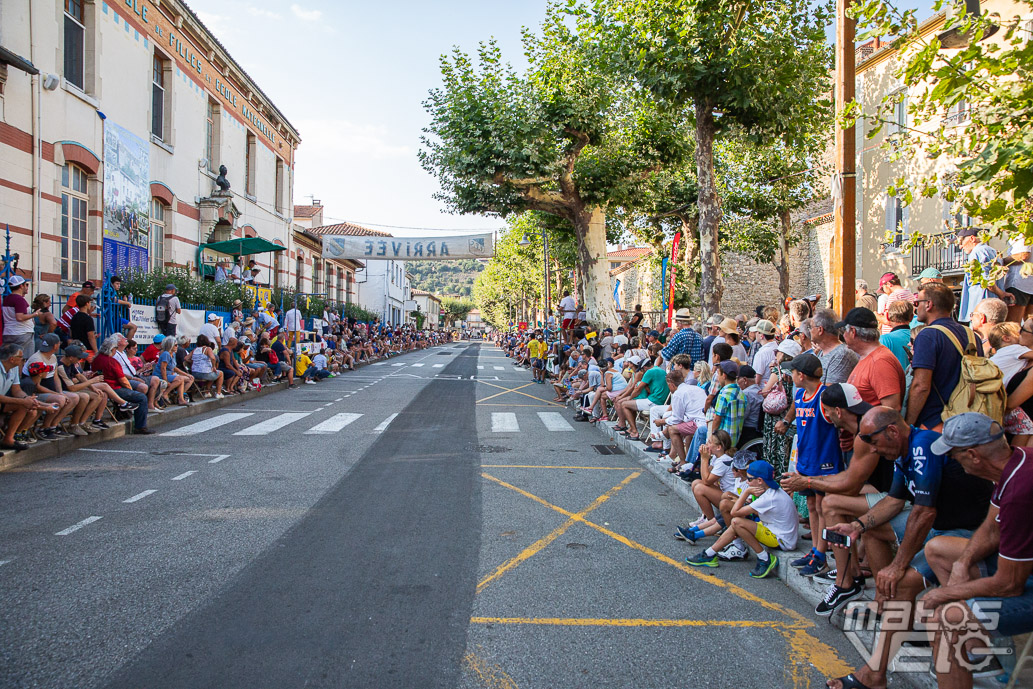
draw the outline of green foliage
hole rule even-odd
[[[442,299],[441,308],[441,313],[445,315],[445,320],[447,325],[451,325],[452,322],[458,320],[465,320],[470,311],[476,307],[474,302],[466,299],[450,297],[446,297]]]
[[[414,261],[407,264],[406,269],[413,275],[412,288],[430,292],[439,296],[448,295],[471,296],[473,284],[476,277],[484,268],[485,264],[473,259],[447,261]]]
[[[909,203],[918,195],[928,198],[938,195],[954,205],[954,210],[974,217],[990,236],[1024,237],[1027,243],[1033,243],[1033,115],[1033,43],[1022,29],[1020,16],[964,16],[960,2],[952,18],[947,19],[943,30],[955,29],[970,36],[967,47],[954,50],[942,49],[936,35],[921,35],[916,10],[902,11],[886,0],[861,0],[850,7],[864,38],[882,35],[896,35],[897,62],[894,74],[908,90],[887,95],[874,113],[864,115],[858,102],[845,115],[844,124],[860,119],[868,121],[867,135],[870,139],[896,120],[892,113],[906,93],[908,124],[904,131],[891,133],[884,145],[893,160],[909,160],[941,157],[956,162],[956,168],[945,174],[931,173],[895,182],[888,192]],[[1018,1],[1015,10],[1028,16],[1030,3]],[[984,41],[992,23],[1001,27],[995,36]],[[932,9],[941,10],[948,3],[936,0]]]
[[[166,285],[173,284],[177,287],[177,295],[183,304],[202,304],[211,309],[231,310],[234,300],[247,301],[247,296],[241,287],[231,282],[218,283],[200,280],[184,269],[172,268],[163,268],[144,271],[126,271],[120,275],[123,281],[121,291],[125,295],[131,294],[136,298],[155,300],[165,292]]]

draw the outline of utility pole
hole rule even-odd
[[[835,165],[840,191],[834,210],[834,237],[830,260],[831,295],[833,308],[843,315],[855,305],[856,261],[856,230],[855,225],[856,203],[856,129],[852,126],[847,130],[837,125],[835,131]],[[855,96],[855,21],[847,16],[846,12],[852,0],[836,0],[836,61],[835,106],[837,116]]]

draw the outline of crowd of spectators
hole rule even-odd
[[[991,635],[1008,636],[1033,630],[1033,306],[1033,288],[1014,266],[1000,283],[988,287],[963,279],[960,299],[935,269],[924,271],[913,293],[891,272],[881,278],[877,295],[858,280],[855,308],[844,314],[798,299],[785,308],[758,307],[756,317],[716,315],[697,323],[688,309],[678,309],[670,325],[638,319],[600,325],[563,317],[566,326],[555,339],[548,330],[496,333],[497,342],[516,362],[534,370],[536,381],[553,386],[556,402],[572,403],[577,421],[613,423],[612,429],[638,443],[669,471],[689,483],[699,515],[676,529],[674,537],[702,548],[684,559],[691,566],[710,567],[754,557],[753,578],[776,574],[779,555],[807,543],[808,551],[788,564],[803,576],[826,582],[826,593],[814,613],[826,617],[864,603],[882,612],[889,602],[913,606],[902,625],[880,627],[872,657],[854,673],[828,681],[832,689],[885,688],[890,660],[900,645],[894,636],[913,632],[912,619],[924,613],[929,636],[949,643],[935,650],[940,687],[972,687],[972,668],[989,658],[966,655]],[[964,251],[985,263],[996,258],[967,228],[958,237]],[[1013,250],[1012,260],[1025,262],[1029,254]]]
[[[48,295],[39,295],[28,305],[29,282],[17,274],[9,279],[10,293],[2,299],[0,403],[6,425],[0,449],[21,451],[38,442],[97,433],[132,418],[132,433],[149,435],[148,417],[175,405],[187,406],[207,397],[221,399],[282,380],[290,389],[302,384],[314,385],[365,363],[451,341],[451,333],[416,329],[412,324],[393,328],[358,322],[328,308],[319,319],[306,319],[298,309],[261,308],[245,311],[240,300],[235,301],[228,320],[211,312],[195,339],[178,332],[181,308],[174,285],[169,284],[156,306],[157,334],[142,343],[134,339],[139,328],[127,318],[129,301],[119,294],[120,278],[111,277],[118,331],[102,340],[98,336],[95,284],[88,282],[70,297],[60,313],[52,308]]]

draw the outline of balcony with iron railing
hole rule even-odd
[[[911,251],[911,271],[912,277],[916,277],[927,268],[932,267],[944,274],[961,273],[964,269],[968,262],[966,255],[954,240],[954,231],[927,235],[926,240],[915,245]]]

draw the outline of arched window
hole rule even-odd
[[[62,205],[61,240],[61,279],[74,283],[81,283],[86,280],[87,270],[87,221],[89,200],[87,190],[87,174],[84,169],[74,164],[66,164],[62,169],[62,190],[61,201]]]
[[[165,244],[166,234],[166,206],[160,199],[152,197],[151,212],[150,263],[153,269],[160,269],[164,267],[166,256],[166,248]]]

